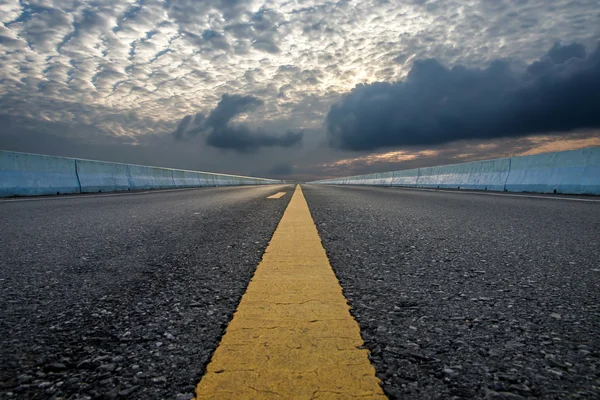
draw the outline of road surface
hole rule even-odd
[[[508,399],[535,398],[600,398],[600,199],[547,196],[383,188],[303,185],[303,192],[331,264],[358,323],[372,362],[388,398],[424,399],[469,398]],[[294,187],[289,186],[210,188],[103,195],[0,200],[0,398],[191,398],[290,200]]]
[[[391,188],[315,186],[307,185],[304,192],[332,266],[352,307],[384,389],[389,396],[406,399],[488,398],[495,399],[543,398],[547,399],[600,398],[600,199],[556,200],[551,196],[532,196]]]
[[[0,310],[0,363],[1,399],[14,392],[14,398],[49,398],[53,396],[71,398],[137,398],[154,399],[191,397],[207,363],[236,307],[291,196],[292,186],[206,188],[176,191],[94,196],[74,196],[0,202]],[[287,195],[279,199],[267,199],[268,195],[287,190]]]

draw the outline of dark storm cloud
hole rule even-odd
[[[282,176],[286,176],[292,174],[294,170],[294,168],[291,164],[285,163],[278,163],[273,166],[268,172],[269,175],[281,177]]]
[[[216,107],[209,115],[206,122],[208,126],[215,128],[222,128],[228,125],[231,120],[238,115],[254,111],[257,108],[263,105],[263,101],[253,96],[227,95],[223,95]]]
[[[406,145],[434,145],[464,139],[505,137],[547,132],[562,132],[583,128],[600,128],[600,45],[588,54],[583,46],[576,44],[563,46],[556,44],[544,57],[528,66],[525,71],[515,72],[506,61],[494,61],[486,69],[472,69],[459,65],[449,69],[434,59],[416,61],[404,82],[359,85],[332,106],[326,118],[326,124],[330,146],[351,150],[365,150]]]
[[[289,131],[281,136],[276,136],[271,134],[258,131],[253,131],[243,125],[236,127],[227,127],[220,129],[214,129],[206,138],[206,143],[216,148],[236,150],[240,152],[250,152],[255,151],[262,147],[290,147],[299,143],[303,136],[303,132],[295,132]]]
[[[191,115],[185,116],[180,122],[177,128],[173,133],[173,137],[177,140],[185,140],[196,136],[204,130],[204,125],[205,119],[204,114],[198,113],[195,116]]]
[[[204,135],[206,144],[217,148],[235,150],[239,152],[252,152],[264,147],[290,147],[300,143],[303,136],[303,132],[294,132],[288,131],[284,135],[278,136],[259,130],[254,130],[243,124],[231,124],[232,119],[239,115],[251,112],[264,104],[262,100],[252,96],[223,95],[218,104],[206,118],[199,113],[194,116],[188,115],[181,120],[177,128],[173,133],[173,137],[177,140],[189,139],[201,133]]]

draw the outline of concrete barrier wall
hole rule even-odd
[[[173,170],[163,168],[135,165],[129,165],[129,179],[131,190],[150,189],[157,189],[176,188],[176,187],[173,177]]]
[[[419,169],[411,169],[413,170],[396,171],[392,172],[391,185],[392,186],[416,187],[418,181],[419,173]]]
[[[75,159],[61,158],[16,152],[0,151],[0,197],[13,196],[24,196],[76,193],[80,190],[75,168]]]
[[[549,193],[588,194],[600,195],[600,146],[585,149],[500,159],[496,159],[440,166],[332,179],[313,182],[324,184],[339,184],[441,188]]]
[[[502,191],[509,173],[510,159],[494,159],[489,160],[434,167],[420,168],[417,183],[418,187],[452,188],[456,189],[491,190]]]
[[[0,151],[0,197],[17,196],[25,196],[76,193],[108,192],[130,190],[177,188],[211,186],[256,185],[279,184],[283,181],[258,178],[201,172],[89,160],[47,156],[34,154],[4,151]]]
[[[521,192],[588,194],[600,194],[600,147],[593,147],[584,149],[511,158],[510,173],[506,182],[506,190],[510,191]]]
[[[214,186],[213,178],[212,180],[210,174],[207,174],[198,172],[183,170],[172,170],[174,185],[181,188],[187,187],[204,186]]]
[[[88,160],[75,160],[78,175],[81,186],[81,193],[92,192],[106,192],[126,190],[130,190],[129,169],[127,164],[112,163]]]

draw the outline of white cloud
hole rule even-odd
[[[507,58],[525,64],[543,55],[555,41],[578,41],[590,47],[600,36],[599,3],[564,0],[449,0],[411,1],[358,0],[338,1],[300,0],[289,1],[269,0],[183,0],[161,1],[107,0],[100,2],[68,0],[46,0],[32,1],[0,0],[0,105],[6,114],[64,122],[81,119],[105,129],[108,134],[136,137],[146,134],[168,133],[184,116],[213,110],[223,94],[252,95],[264,100],[264,108],[247,116],[245,123],[255,127],[270,125],[291,129],[320,129],[329,105],[340,95],[358,84],[402,79],[416,59],[433,57],[448,65],[458,63],[480,68],[492,59]],[[27,107],[15,107],[15,98]]]

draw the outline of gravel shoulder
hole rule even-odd
[[[600,393],[600,204],[529,198],[381,188],[303,185],[303,190],[331,263],[358,322],[385,392],[393,399],[452,399],[475,398],[498,399],[598,399]]]

